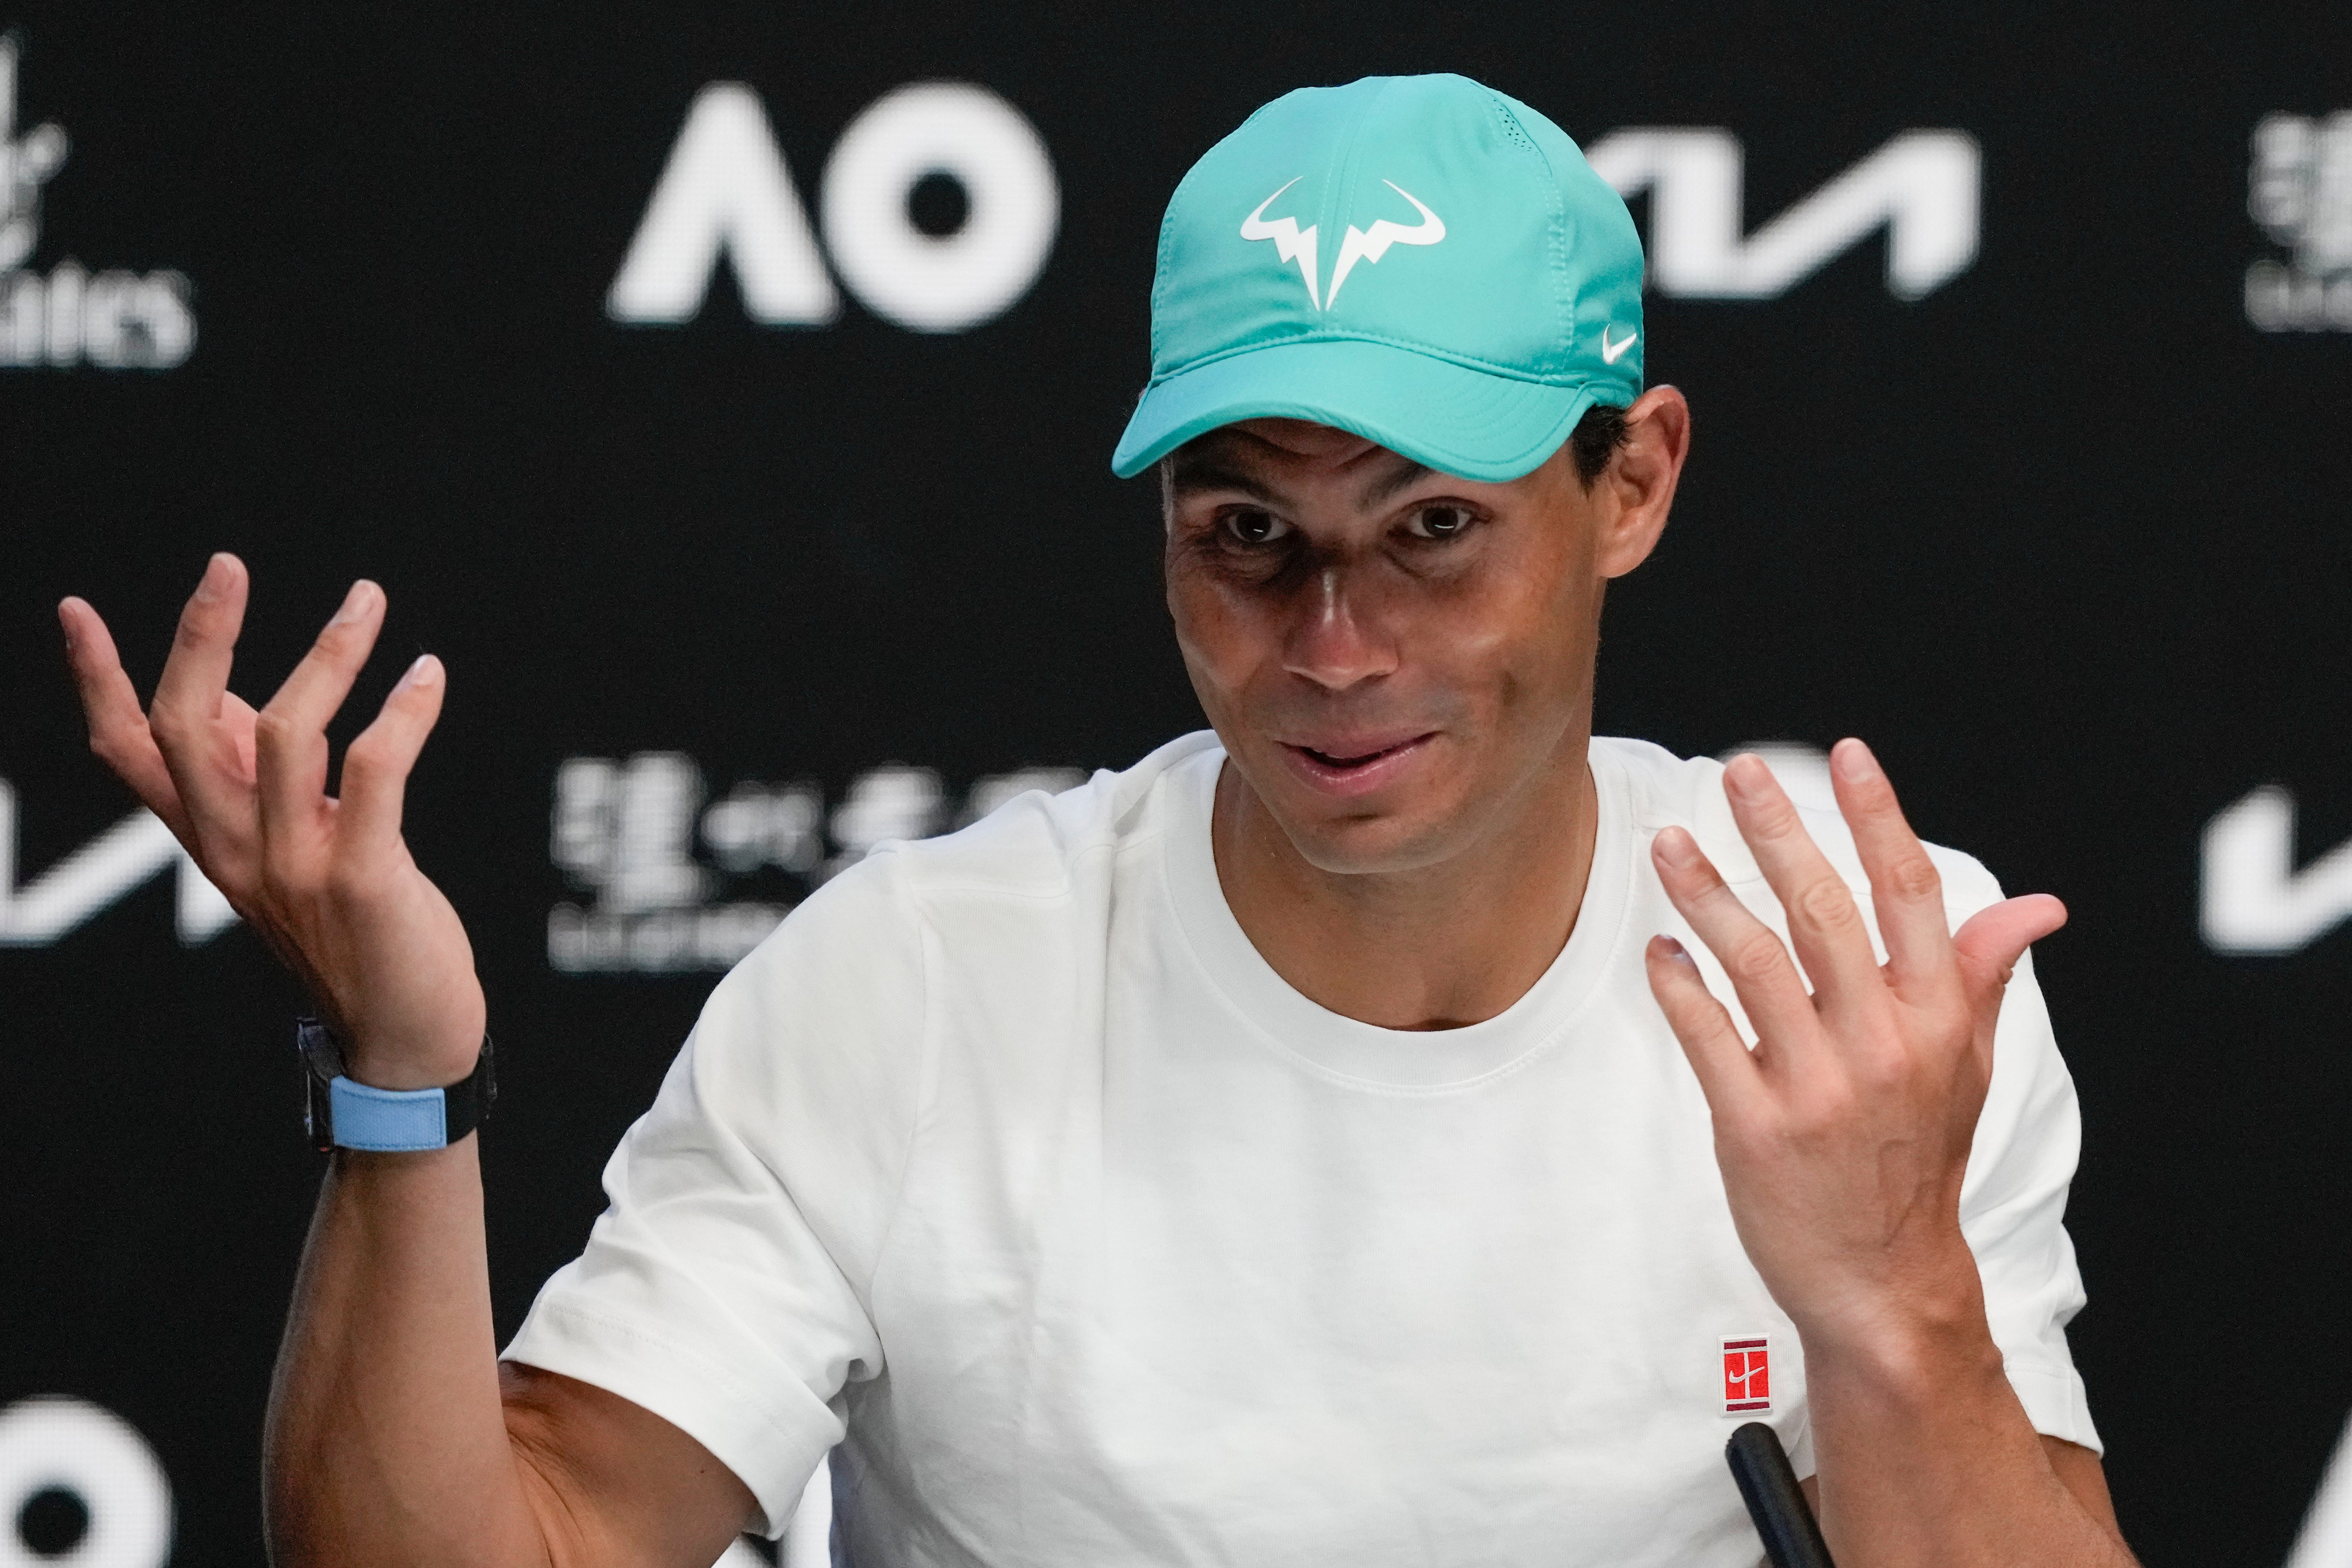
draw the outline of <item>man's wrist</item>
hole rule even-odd
[[[1905,1404],[1945,1397],[1974,1380],[1999,1381],[2003,1375],[2003,1360],[1986,1317],[1980,1284],[1970,1258],[1964,1278],[1906,1289],[1888,1289],[1846,1311],[1798,1322],[1809,1391],[1834,1383]]]
[[[480,1038],[475,1061],[462,1076],[410,1089],[388,1088],[352,1074],[343,1041],[322,1021],[306,1017],[297,1021],[297,1046],[307,1074],[306,1122],[315,1146],[323,1152],[340,1147],[381,1152],[414,1152],[445,1147],[470,1134],[486,1117],[496,1097],[492,1043],[487,1032]]]
[[[343,1075],[373,1090],[402,1092],[447,1087],[468,1077],[478,1061],[482,1037],[478,1035],[463,1051],[437,1049],[429,1053],[378,1050],[371,1053],[348,1044],[343,1047]]]
[[[469,1030],[437,1032],[430,1039],[390,1037],[382,1031],[363,1028],[347,1030],[338,1025],[328,1025],[341,1059],[341,1071],[355,1082],[372,1088],[393,1092],[446,1087],[466,1078],[477,1066],[485,1032],[478,1025]]]

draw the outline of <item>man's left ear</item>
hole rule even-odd
[[[1626,439],[1595,483],[1596,497],[1606,495],[1598,563],[1603,577],[1613,579],[1629,573],[1648,558],[1663,532],[1689,447],[1691,413],[1683,393],[1670,385],[1650,389],[1626,411]]]

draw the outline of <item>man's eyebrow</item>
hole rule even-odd
[[[1397,464],[1385,474],[1370,481],[1360,493],[1359,505],[1367,508],[1376,506],[1436,472],[1425,465],[1399,455]]]
[[[1273,495],[1260,480],[1244,469],[1213,457],[1193,456],[1176,460],[1171,466],[1171,488],[1180,495],[1212,490],[1235,490],[1260,500],[1273,501]]]

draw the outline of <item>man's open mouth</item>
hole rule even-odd
[[[1321,749],[1301,745],[1293,745],[1292,749],[1318,767],[1339,772],[1360,770],[1416,747],[1430,737],[1425,734],[1410,737],[1389,745],[1360,750],[1350,747],[1346,752]]]

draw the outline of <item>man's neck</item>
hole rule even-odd
[[[1569,940],[1589,877],[1599,825],[1597,794],[1585,757],[1586,729],[1581,726],[1561,750],[1561,764],[1525,789],[1479,844],[1438,864],[1408,873],[1332,873],[1307,862],[1230,761],[1217,782],[1212,832],[1216,867],[1227,904],[1260,955],[1293,988],[1330,1011],[1373,1025],[1399,1030],[1438,1030],[1480,1022],[1505,1011],[1538,980]]]

